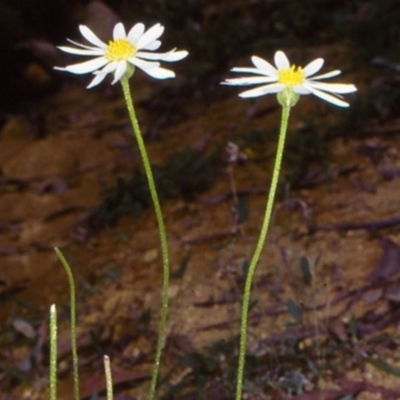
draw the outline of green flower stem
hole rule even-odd
[[[50,391],[50,400],[57,400],[57,321],[56,306],[53,304],[50,308],[50,367],[49,371]]]
[[[239,359],[237,380],[236,393],[236,400],[241,400],[243,385],[243,379],[245,363],[245,359],[247,332],[248,314],[250,297],[253,278],[267,235],[271,217],[281,166],[290,111],[290,107],[286,106],[282,108],[282,114],[279,138],[272,178],[263,222],[259,238],[247,274],[245,284],[243,301],[241,315],[240,340]]]
[[[70,330],[72,355],[73,369],[74,393],[74,400],[80,400],[79,381],[79,374],[78,359],[77,348],[76,325],[76,293],[74,280],[73,276],[72,271],[66,259],[60,250],[55,246],[54,250],[58,258],[61,262],[66,272],[68,279],[70,291],[70,323],[71,327]]]
[[[149,400],[154,399],[158,377],[162,350],[166,327],[168,311],[168,292],[170,275],[169,258],[166,232],[160,205],[153,175],[151,167],[140,129],[133,104],[128,79],[126,76],[121,79],[123,91],[129,115],[137,142],[144,167],[157,220],[160,239],[163,263],[163,276],[162,299],[161,314],[159,326],[155,360],[152,373],[152,378],[149,393]]]

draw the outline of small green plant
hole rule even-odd
[[[239,359],[236,394],[236,400],[240,400],[242,396],[247,330],[248,315],[253,277],[267,236],[275,198],[281,167],[290,112],[291,108],[298,102],[300,95],[312,94],[339,107],[348,107],[348,103],[341,99],[341,94],[356,92],[355,86],[351,84],[322,83],[317,80],[336,77],[341,71],[334,71],[310,78],[322,68],[324,61],[320,58],[313,61],[303,68],[290,64],[285,54],[279,50],[275,54],[275,62],[276,68],[266,61],[256,56],[251,57],[254,67],[232,68],[232,72],[242,72],[252,74],[257,76],[228,79],[222,84],[238,86],[249,85],[263,85],[254,89],[246,90],[238,95],[243,98],[251,98],[273,93],[277,93],[277,99],[282,108],[282,116],[275,162],[264,217],[260,234],[246,277],[241,316],[240,339]],[[287,306],[293,311],[295,306],[291,303]],[[296,318],[300,318],[297,311]]]
[[[55,251],[64,268],[67,275],[70,289],[70,298],[69,303],[71,312],[70,317],[70,326],[71,324],[70,335],[73,363],[74,398],[76,400],[80,400],[79,379],[77,344],[76,321],[76,301],[75,284],[71,268],[68,262],[61,251],[56,247]],[[50,325],[49,329],[50,335],[50,341],[49,384],[50,400],[57,400],[57,313],[55,303],[50,308]],[[107,396],[107,400],[113,400],[113,387],[111,371],[110,360],[108,356],[104,355],[103,362],[104,360],[105,375]]]
[[[152,170],[137,118],[130,90],[129,80],[137,67],[150,76],[157,79],[175,78],[175,72],[161,67],[159,61],[173,62],[181,60],[188,55],[187,51],[178,51],[174,49],[166,53],[152,53],[161,46],[160,37],[164,31],[164,27],[160,24],[156,24],[146,31],[143,23],[137,23],[126,33],[123,23],[116,23],[113,32],[113,39],[106,44],[99,39],[87,26],[81,25],[79,28],[82,35],[92,46],[71,42],[78,47],[71,47],[61,46],[60,49],[68,53],[86,56],[96,56],[92,60],[68,66],[64,68],[56,67],[56,69],[77,74],[93,73],[95,76],[87,88],[91,88],[101,83],[110,72],[114,75],[113,84],[120,81],[129,116],[142,160],[145,171],[157,221],[161,245],[163,264],[163,281],[161,315],[156,349],[156,353],[149,393],[149,399],[153,400],[155,396],[168,313],[168,297],[170,266],[166,231],[157,191]]]
[[[68,278],[69,287],[70,291],[70,336],[72,353],[73,363],[73,369],[74,391],[74,399],[79,400],[80,396],[79,385],[79,367],[77,349],[76,319],[76,295],[75,284],[71,268],[65,257],[59,249],[56,246],[54,249],[58,258],[61,262]]]

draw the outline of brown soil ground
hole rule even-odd
[[[154,351],[162,277],[157,227],[152,209],[146,209],[137,216],[123,216],[115,224],[89,235],[85,227],[90,210],[100,203],[105,190],[114,186],[118,178],[128,178],[133,167],[141,165],[119,88],[111,89],[105,87],[90,91],[70,85],[40,104],[46,115],[47,136],[38,139],[28,136],[35,127],[26,115],[11,116],[0,134],[1,191],[0,196],[0,277],[2,302],[1,317],[3,324],[1,352],[2,364],[1,385],[7,399],[46,399],[47,316],[49,305],[56,302],[60,315],[60,400],[71,398],[71,375],[67,321],[68,287],[64,272],[53,251],[54,246],[61,248],[73,266],[78,288],[79,331],[78,340],[81,357],[82,389],[85,398],[104,388],[101,363],[104,352],[111,355],[119,398],[145,398]],[[283,362],[282,337],[293,334],[298,340],[299,352],[306,347],[317,365],[325,362],[327,343],[336,343],[343,362],[302,386],[310,395],[303,399],[336,398],[350,393],[358,400],[400,398],[398,379],[367,361],[368,353],[400,367],[400,354],[396,346],[399,315],[400,234],[399,230],[400,188],[399,121],[393,120],[383,126],[374,121],[367,121],[369,135],[357,138],[350,132],[341,132],[331,143],[330,154],[324,165],[310,168],[309,184],[280,197],[276,205],[271,230],[255,277],[248,350],[254,357],[267,360],[265,375]],[[163,202],[162,206],[168,233],[172,270],[187,266],[181,275],[170,282],[170,313],[162,372],[167,373],[179,357],[194,350],[203,351],[219,340],[230,342],[232,357],[236,354],[244,262],[251,257],[258,236],[264,210],[275,146],[242,148],[248,159],[238,164],[221,167],[211,187],[190,199],[180,196]],[[156,116],[146,111],[146,100],[157,94],[157,83],[143,80],[139,72],[131,81],[139,117],[152,163],[160,164],[178,150],[190,149],[206,155],[219,144],[228,143],[234,134],[252,128],[277,127],[280,116],[273,97],[243,102],[231,88],[231,96],[213,103],[192,99],[185,106],[184,117],[159,129]],[[325,115],[322,125],[346,112],[311,98],[302,98],[292,112],[288,135],[302,128],[311,115]],[[257,398],[285,398],[284,390],[273,390],[263,380],[246,385],[246,393],[258,393]],[[233,210],[235,192],[247,200],[248,218],[239,224]],[[194,371],[179,365],[169,378],[171,387],[176,386]],[[307,281],[301,273],[299,263],[306,258],[311,268],[311,278]],[[302,312],[301,320],[295,321],[295,311],[286,311],[289,298]],[[351,336],[351,321],[355,323],[358,340]],[[143,322],[147,310],[151,311],[150,324]],[[123,385],[128,382],[136,382],[131,388]],[[370,340],[385,335],[387,340]]]

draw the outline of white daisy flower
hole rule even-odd
[[[320,75],[311,77],[323,67],[324,60],[319,58],[311,62],[304,68],[291,65],[286,55],[281,51],[276,51],[274,59],[276,68],[262,58],[254,56],[250,59],[256,68],[234,68],[230,71],[237,72],[241,72],[259,75],[259,77],[247,77],[231,79],[227,79],[221,84],[232,85],[251,85],[262,84],[262,86],[242,92],[239,96],[245,98],[251,98],[273,93],[279,93],[287,89],[298,95],[305,95],[312,94],[337,106],[348,108],[349,104],[342,100],[341,94],[356,92],[357,88],[352,84],[326,83],[317,81],[329,78],[339,75],[342,71],[336,70]]]
[[[131,75],[136,67],[142,70],[149,75],[157,79],[164,79],[176,77],[173,71],[160,67],[159,61],[173,62],[178,61],[184,58],[188,55],[188,51],[177,51],[174,49],[165,53],[152,53],[151,51],[157,50],[161,45],[159,38],[164,31],[164,27],[160,24],[156,24],[146,31],[144,24],[138,23],[132,27],[127,35],[123,23],[119,23],[115,25],[113,32],[113,39],[106,44],[102,41],[85,25],[80,25],[79,29],[82,35],[92,46],[81,44],[68,39],[70,43],[74,44],[78,48],[61,46],[59,47],[62,51],[73,54],[87,56],[94,56],[96,57],[88,61],[67,66],[65,68],[55,67],[58,70],[70,72],[76,74],[94,73],[95,77],[88,86],[87,88],[94,87],[104,80],[105,76],[110,73],[114,74],[113,84],[118,81],[126,74]]]

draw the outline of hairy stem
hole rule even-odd
[[[124,76],[121,81],[126,104],[141,157],[147,178],[151,197],[153,204],[157,221],[161,246],[163,265],[163,276],[162,299],[161,314],[159,326],[155,360],[152,373],[152,378],[149,393],[149,400],[154,400],[160,365],[162,349],[165,336],[166,327],[168,312],[168,293],[170,274],[169,257],[166,232],[159,200],[152,171],[151,167],[141,132],[136,115],[131,95],[128,79]]]
[[[235,399],[240,400],[242,395],[243,385],[243,379],[245,364],[246,343],[247,335],[248,314],[251,290],[253,278],[267,235],[270,223],[280,172],[288,123],[290,107],[282,107],[282,114],[279,138],[272,178],[262,226],[259,238],[246,276],[243,300],[241,314],[240,341],[238,370],[237,377],[236,395]]]
[[[62,252],[56,247],[54,249],[57,256],[61,262],[67,274],[70,291],[70,306],[71,344],[72,354],[73,370],[74,392],[74,400],[80,400],[79,381],[79,372],[78,359],[77,348],[76,325],[76,293],[74,280],[71,268],[68,263]]]
[[[57,319],[56,308],[54,304],[50,308],[50,365],[49,371],[50,393],[50,400],[57,400]]]

